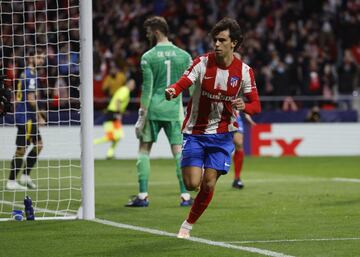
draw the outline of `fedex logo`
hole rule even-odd
[[[271,124],[262,124],[260,125],[256,125],[251,128],[251,139],[250,143],[251,155],[260,156],[260,152],[261,148],[266,147],[271,147],[277,145],[281,150],[281,156],[297,156],[296,149],[300,144],[303,140],[303,138],[294,138],[291,140],[286,140],[280,137],[276,137],[267,139],[261,139],[261,134],[266,133],[271,133],[272,129]]]

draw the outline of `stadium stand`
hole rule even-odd
[[[354,111],[356,121],[359,110],[360,68],[360,35],[358,31],[360,24],[360,6],[358,1],[351,0],[297,1],[289,0],[269,1],[265,0],[223,1],[204,0],[192,1],[156,0],[152,1],[104,0],[93,0],[94,59],[95,109],[95,121],[101,123],[103,109],[110,99],[101,90],[105,77],[109,74],[111,65],[116,65],[127,77],[136,79],[137,90],[132,93],[132,100],[128,108],[129,112],[124,118],[124,123],[135,121],[134,112],[138,107],[138,98],[140,94],[141,76],[139,66],[140,56],[149,48],[142,26],[144,20],[151,15],[162,15],[168,20],[172,31],[171,40],[194,56],[205,53],[211,49],[211,41],[206,32],[216,21],[225,16],[236,18],[244,29],[246,50],[240,53],[245,62],[254,68],[258,87],[267,123],[275,120],[271,113],[276,112],[276,118],[283,112],[308,112],[315,106],[320,108],[324,118],[329,112],[332,116],[349,111],[346,121],[354,121]],[[48,74],[56,76],[58,71],[67,79],[60,81],[51,81],[48,85],[54,89],[43,95],[44,102],[51,103],[47,106],[54,109],[76,107],[77,103],[71,100],[78,98],[78,62],[79,56],[73,55],[67,58],[62,55],[62,49],[50,49],[54,53],[48,57],[48,64],[69,60],[69,64],[64,64],[59,71],[49,70]],[[9,87],[18,76],[10,61],[0,68],[5,70],[9,78]],[[77,34],[60,34],[53,38],[54,42]],[[58,84],[64,83],[71,90],[55,91]],[[74,43],[63,47],[77,50],[79,46]],[[3,53],[9,57],[15,54],[5,48]],[[49,114],[61,120],[62,115],[54,112]],[[324,121],[345,119],[338,117],[324,119]],[[70,99],[59,103],[59,99]],[[31,31],[31,21],[27,28]],[[302,115],[297,121],[304,120]],[[36,40],[29,36],[28,40]]]

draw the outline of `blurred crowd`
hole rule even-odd
[[[153,15],[161,15],[167,19],[171,30],[170,38],[175,44],[189,52],[194,57],[212,49],[212,41],[208,34],[214,24],[221,18],[226,16],[235,18],[244,30],[245,40],[239,52],[245,62],[254,68],[259,92],[263,98],[275,96],[281,97],[281,102],[263,101],[263,109],[296,110],[303,107],[338,108],[338,102],[333,101],[334,97],[340,95],[350,96],[356,93],[360,86],[360,0],[241,0],[226,0],[222,1],[210,0],[185,0],[181,1],[169,0],[93,0],[93,19],[94,87],[95,109],[105,108],[112,94],[130,78],[135,79],[137,88],[132,94],[134,100],[140,95],[141,82],[140,61],[141,55],[151,47],[146,39],[143,24],[146,18]],[[51,101],[44,101],[52,108],[67,108],[79,95],[79,0],[54,1],[38,0],[21,4],[10,1],[1,1],[1,57],[0,68],[5,70],[9,78],[8,85],[13,85],[24,65],[24,58],[27,46],[36,45],[44,48],[47,56],[46,66],[40,72],[43,83],[42,97]],[[299,96],[312,96],[313,101],[298,101]],[[22,14],[26,8],[26,15]]]
[[[360,86],[360,0],[305,0],[301,1],[281,0],[231,0],[219,1],[213,0],[185,1],[165,0],[144,1],[138,0],[132,1],[94,0],[94,44],[95,68],[99,85],[105,74],[121,73],[126,76],[136,79],[138,87],[136,95],[140,95],[141,78],[139,68],[139,61],[142,54],[149,48],[142,25],[145,18],[151,15],[160,15],[166,17],[171,29],[170,39],[176,44],[190,53],[194,57],[212,49],[212,42],[208,35],[211,28],[221,17],[228,16],[237,19],[244,31],[245,40],[240,50],[243,60],[255,69],[257,85],[261,96],[284,96],[281,102],[263,102],[264,108],[290,110],[318,105],[322,108],[336,108],[338,104],[333,101],[334,95],[352,95]],[[313,96],[314,101],[301,102],[293,100],[298,96]],[[97,98],[104,97],[98,89]],[[327,101],[315,101],[317,99],[330,99]]]
[[[22,73],[27,64],[26,60],[30,52],[41,53],[45,54],[45,62],[43,67],[37,67],[36,73],[39,78],[38,93],[39,107],[50,110],[67,109],[71,107],[79,107],[79,87],[80,83],[79,74],[80,53],[79,18],[79,0],[53,1],[43,0],[38,1],[0,1],[1,22],[0,26],[1,30],[0,53],[0,71],[7,76],[5,82],[8,87],[12,88],[14,97],[21,88],[17,86]]]

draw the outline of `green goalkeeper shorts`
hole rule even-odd
[[[150,120],[146,120],[145,126],[142,134],[142,138],[141,138],[143,142],[156,142],[161,128],[163,128],[168,139],[170,144],[182,145],[183,136],[182,135],[181,130],[182,122],[178,121],[170,121]]]

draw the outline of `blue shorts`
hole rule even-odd
[[[184,167],[193,166],[203,168],[210,168],[214,169],[223,174],[227,173],[230,167],[231,161],[231,155],[234,150],[233,137],[233,132],[218,134],[194,135],[184,134],[182,154],[181,165],[182,169]]]
[[[244,131],[242,118],[241,118],[240,114],[239,114],[236,120],[238,124],[238,128],[237,132],[242,133],[242,135]]]

